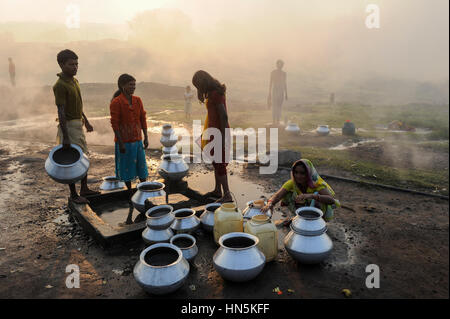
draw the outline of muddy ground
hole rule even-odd
[[[449,208],[447,200],[359,185],[337,180],[329,180],[345,208],[336,211],[335,218],[329,225],[328,233],[334,242],[334,250],[329,260],[319,265],[311,266],[299,265],[287,254],[280,240],[278,258],[266,265],[262,273],[253,281],[242,284],[226,282],[215,272],[211,260],[216,248],[209,234],[196,232],[200,252],[185,284],[179,291],[165,297],[175,298],[344,298],[341,291],[344,287],[352,291],[352,298],[448,298],[448,280]],[[132,270],[145,244],[139,240],[104,250],[70,218],[67,206],[68,187],[51,181],[44,169],[44,162],[53,143],[0,139],[0,298],[154,298],[145,293],[134,280]],[[239,207],[243,210],[246,201],[264,194],[270,195],[288,179],[289,171],[281,168],[275,175],[260,176],[257,169],[245,169],[238,164],[230,165],[230,187],[237,197]],[[114,172],[113,147],[91,146],[91,167],[88,179],[92,188],[98,189],[102,177],[110,175]],[[212,187],[211,170],[206,165],[192,164],[187,181],[200,192],[206,192]],[[381,273],[380,288],[368,289],[365,284],[368,274],[364,271],[369,263],[378,265]],[[77,263],[80,273],[80,289],[66,289],[66,266]],[[157,159],[161,155],[147,150],[147,156]],[[281,240],[289,229],[279,227]],[[275,221],[283,218],[281,210],[274,214]],[[272,291],[277,286],[284,292],[280,296]],[[329,173],[325,167],[318,167],[319,173]],[[156,167],[151,165],[151,175]]]

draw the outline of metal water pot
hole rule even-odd
[[[162,126],[162,130],[161,134],[164,136],[168,137],[174,134],[174,131],[171,124],[165,124]]]
[[[208,232],[213,232],[214,226],[214,214],[217,209],[220,208],[221,204],[219,203],[210,203],[205,206],[205,208],[204,212],[200,215],[200,219],[202,227]]]
[[[198,248],[196,244],[196,239],[192,235],[186,234],[177,234],[170,239],[170,243],[178,247],[182,252],[184,258],[189,262],[193,262],[198,253]]]
[[[298,134],[300,133],[300,129],[297,124],[293,123],[290,123],[286,126],[285,131],[288,133],[293,135]]]
[[[145,200],[149,198],[161,197],[165,197],[166,194],[164,190],[165,185],[160,182],[153,181],[151,182],[143,182],[137,185],[137,190],[131,199],[134,207],[141,213],[145,213]]]
[[[232,232],[224,235],[220,237],[219,242],[220,246],[213,256],[213,261],[214,267],[221,277],[227,280],[238,282],[248,281],[254,279],[263,270],[266,260],[264,255],[257,247],[259,240],[256,236],[241,232]]]
[[[142,234],[142,238],[145,243],[151,245],[157,243],[168,243],[170,240],[174,235],[173,231],[169,227],[164,229],[152,229],[148,226],[143,230]]]
[[[172,223],[170,227],[175,234],[184,233],[189,233],[194,231],[200,227],[200,219],[195,215],[195,211],[192,209],[185,208],[174,211],[175,219],[173,223]]]
[[[45,169],[48,175],[54,180],[59,183],[66,184],[72,184],[84,178],[88,171],[90,164],[89,160],[78,145],[74,144],[70,144],[70,148],[66,150],[63,149],[63,145],[61,144],[54,147],[50,152],[48,157],[45,162]]]
[[[330,132],[329,126],[327,125],[321,125],[317,128],[316,132],[320,135],[324,136],[329,134]]]
[[[160,142],[164,147],[168,147],[169,148],[173,146],[178,142],[178,138],[176,135],[172,135],[168,136],[162,135],[160,139]]]
[[[100,189],[103,190],[108,191],[112,190],[123,189],[126,185],[125,183],[121,181],[115,176],[106,176],[108,177],[103,177],[103,181],[101,185],[100,184]]]
[[[326,222],[322,219],[323,213],[321,210],[314,207],[303,207],[296,210],[297,216],[293,218],[291,225],[291,230],[286,236],[284,240],[284,244],[287,251],[294,259],[302,263],[309,264],[319,263],[325,260],[331,253],[333,246],[332,241],[326,233],[327,229]]]
[[[164,147],[162,148],[162,152],[164,155],[169,154],[178,154],[178,149],[175,145],[171,147]]]
[[[173,222],[175,218],[173,211],[173,207],[169,205],[160,205],[152,208],[147,211],[145,215],[146,215],[147,219],[146,223],[149,228],[154,229],[165,229],[170,227]]]
[[[134,267],[133,274],[136,281],[145,291],[151,294],[161,295],[173,292],[180,288],[184,284],[189,273],[190,267],[188,261],[184,258],[181,250],[174,245],[167,243],[159,243],[150,246],[143,250],[140,255],[139,260]]]
[[[166,180],[176,181],[181,179],[186,176],[189,170],[189,167],[185,161],[184,161],[182,156],[178,154],[166,154],[161,157],[162,160],[158,169],[158,174]]]

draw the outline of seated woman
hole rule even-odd
[[[269,200],[266,206],[262,208],[263,213],[272,208],[282,199],[282,206],[288,206],[291,213],[295,213],[296,209],[303,206],[309,206],[314,199],[315,206],[323,211],[323,217],[325,221],[330,221],[333,217],[333,209],[340,206],[339,201],[334,198],[335,194],[331,187],[319,176],[311,161],[302,158],[294,163],[291,170],[291,179],[284,184]],[[289,226],[290,218],[283,223]]]
[[[136,80],[131,75],[123,74],[118,78],[118,89],[114,95],[110,105],[111,122],[112,128],[115,134],[115,163],[116,177],[124,182],[129,190],[131,190],[131,183],[137,176],[141,182],[145,182],[148,175],[147,165],[144,148],[148,148],[148,141],[146,115],[141,99],[133,95],[136,85]],[[142,132],[144,136],[144,140],[142,142]]]

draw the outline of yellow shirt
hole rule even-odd
[[[55,105],[64,105],[65,116],[67,121],[78,119],[82,118],[83,109],[83,105],[81,95],[80,87],[78,81],[74,78],[70,79],[62,73],[57,74],[59,78],[53,87],[53,90],[55,98]]]

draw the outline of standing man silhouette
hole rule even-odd
[[[9,72],[11,84],[14,88],[16,84],[15,81],[15,65],[11,57],[8,58],[9,62]]]
[[[269,110],[272,106],[272,124],[278,126],[281,118],[282,102],[283,104],[284,99],[288,100],[287,93],[287,87],[286,72],[282,71],[284,64],[283,60],[277,60],[276,65],[277,69],[276,69],[271,72],[269,89],[268,104]]]

